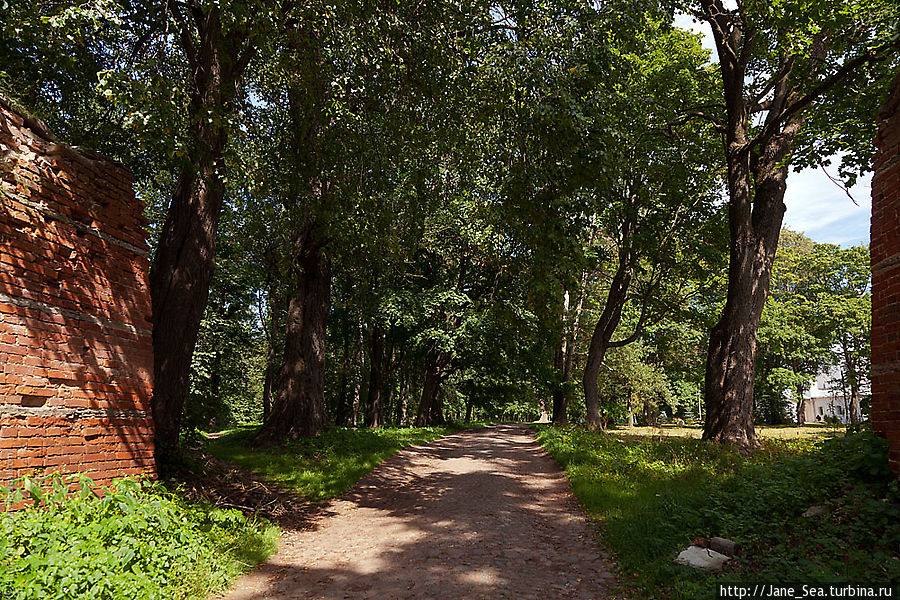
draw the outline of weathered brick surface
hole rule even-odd
[[[142,205],[134,197],[131,175],[122,167],[89,151],[75,150],[56,142],[50,133],[22,116],[0,99],[0,483],[25,474],[82,471],[104,484],[118,476],[153,472],[152,422],[148,411],[152,387],[152,354],[149,295],[147,285],[148,259]]]
[[[897,76],[891,96],[880,115],[879,133],[876,139],[876,151],[872,189],[871,254],[872,276],[872,329],[871,338],[872,360],[872,419],[875,430],[890,441],[890,460],[895,471],[900,473],[900,75]]]

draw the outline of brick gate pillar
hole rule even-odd
[[[872,420],[875,431],[890,441],[889,460],[894,471],[900,473],[900,74],[894,81],[892,92],[879,117],[879,130],[875,143],[877,148],[873,166],[875,172],[872,183],[871,262],[872,270],[872,326],[871,339],[872,361],[871,375],[872,385]]]

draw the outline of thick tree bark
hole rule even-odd
[[[737,156],[730,164],[731,193],[730,218],[731,240],[728,293],[722,317],[711,332],[705,379],[706,415],[703,439],[729,442],[744,450],[758,446],[754,425],[754,400],[753,393],[757,334],[762,313],[768,294],[770,277],[785,208],[783,201],[787,167],[758,184],[751,214],[752,190],[748,156]]]
[[[377,323],[372,326],[370,360],[370,372],[368,394],[365,413],[365,427],[376,428],[382,426],[382,397],[385,379],[385,336],[383,327]]]
[[[711,331],[706,370],[705,392],[707,411],[703,439],[727,442],[745,450],[758,446],[754,425],[754,371],[757,333],[763,308],[768,295],[772,267],[785,210],[784,197],[789,166],[789,155],[803,122],[802,112],[832,85],[875,57],[875,53],[868,53],[847,61],[837,72],[813,86],[800,86],[791,79],[798,56],[782,53],[779,68],[771,74],[766,100],[746,98],[746,82],[748,63],[756,37],[743,30],[739,13],[726,9],[720,0],[701,0],[702,17],[710,23],[720,61],[726,119],[720,126],[723,133],[729,196],[730,258],[727,299],[721,318]],[[827,51],[823,37],[817,37],[808,49],[818,64],[824,64]],[[762,126],[751,138],[751,122],[755,115],[764,115]]]
[[[446,423],[443,407],[444,406],[445,394],[444,389],[438,386],[434,400],[431,404],[431,408],[429,421],[428,425],[442,425]]]
[[[163,467],[179,457],[179,436],[185,398],[188,391],[190,367],[214,269],[216,235],[224,192],[224,153],[228,137],[226,114],[237,92],[237,85],[249,59],[248,32],[224,32],[218,7],[193,2],[185,9],[191,14],[185,18],[178,7],[173,8],[183,25],[181,38],[192,72],[192,86],[188,113],[191,131],[189,137],[193,142],[189,162],[181,169],[154,256],[149,279],[152,309],[154,357],[154,392],[151,404],[155,428],[156,464]]]
[[[418,428],[432,424],[434,412],[434,406],[438,401],[438,397],[445,374],[444,369],[449,362],[449,357],[444,353],[435,349],[431,349],[426,353],[425,362],[425,374],[423,387],[415,423]]]
[[[280,373],[279,392],[273,405],[271,414],[258,435],[260,441],[272,443],[285,438],[317,435],[327,426],[327,413],[324,394],[324,374],[326,355],[326,334],[330,303],[331,272],[329,260],[324,250],[314,237],[314,225],[308,224],[296,235],[295,244],[296,252],[295,267],[297,286],[289,301],[285,337],[284,356]]]
[[[772,269],[785,210],[784,197],[788,172],[787,156],[801,121],[794,120],[786,124],[782,133],[769,139],[756,155],[752,155],[746,132],[740,125],[736,125],[729,137],[731,141],[726,152],[728,165],[730,250],[728,292],[722,316],[711,332],[705,378],[706,414],[703,438],[730,443],[745,451],[758,446],[754,423],[754,382],[757,332],[768,293]]]

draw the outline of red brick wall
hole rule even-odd
[[[876,139],[875,173],[872,184],[871,262],[872,268],[872,330],[871,337],[872,359],[872,419],[875,430],[891,442],[890,459],[895,472],[900,473],[900,75],[897,76],[891,96],[880,115],[879,133]]]
[[[147,285],[148,260],[141,203],[135,200],[130,172],[98,155],[59,144],[40,124],[25,119],[0,98],[0,483],[27,474],[84,471],[103,484],[122,474],[153,473],[152,422],[148,408],[152,390],[152,355],[149,295]]]

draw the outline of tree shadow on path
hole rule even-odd
[[[607,598],[613,581],[611,564],[599,548],[572,495],[567,480],[524,426],[498,426],[449,436],[428,445],[408,449],[386,461],[330,506],[331,515],[318,519],[316,530],[291,533],[284,537],[281,550],[272,560],[238,583],[229,600],[258,600],[274,598]]]

